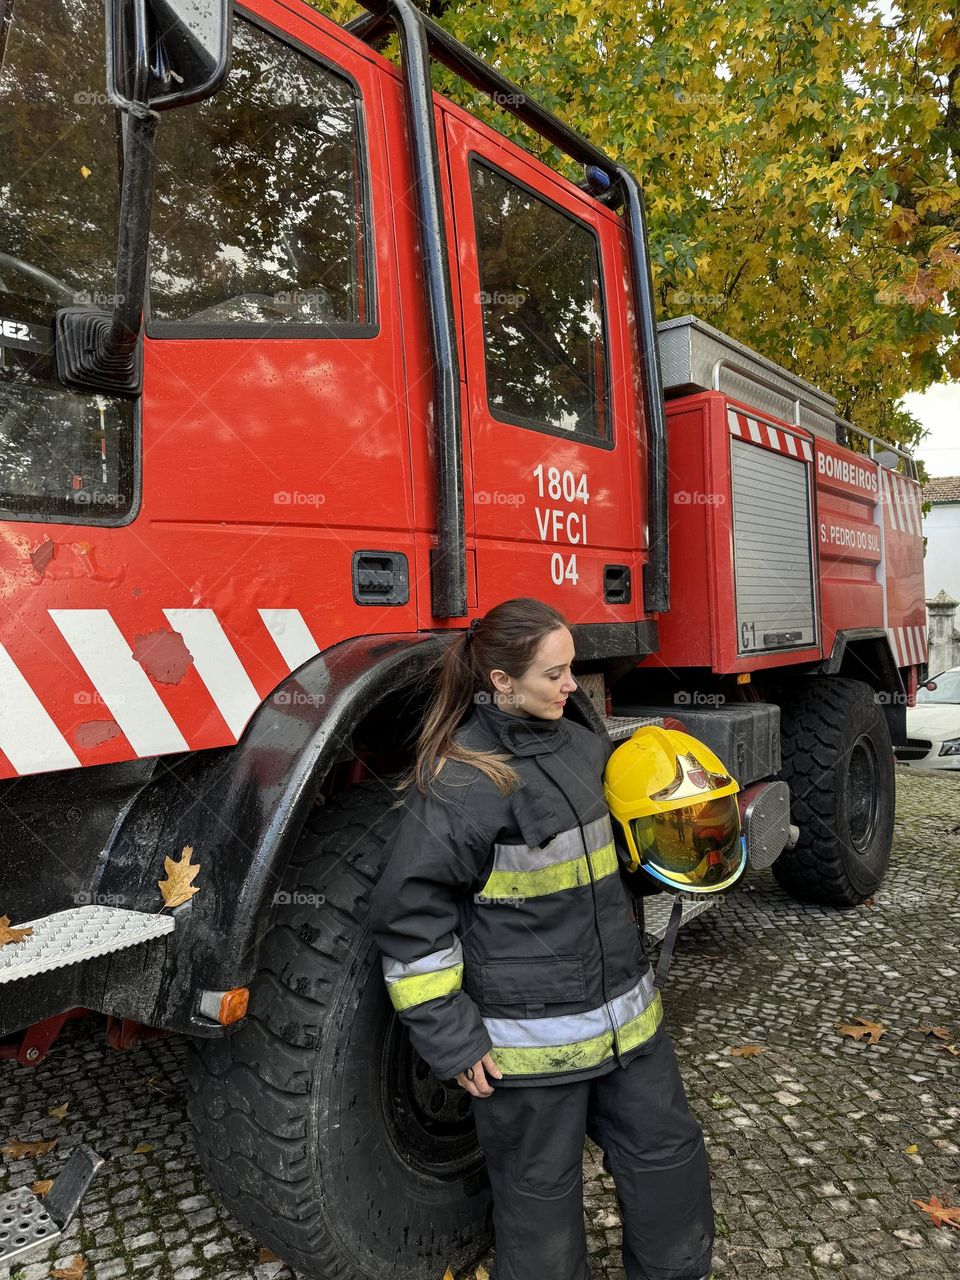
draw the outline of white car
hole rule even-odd
[[[926,770],[960,770],[960,666],[938,674],[918,689],[915,706],[906,710],[907,739],[904,745],[895,747],[894,754],[899,763]]]

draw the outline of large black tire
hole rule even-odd
[[[305,1276],[331,1280],[435,1280],[450,1265],[456,1272],[475,1263],[492,1241],[490,1189],[471,1117],[469,1095],[436,1079],[413,1050],[386,997],[379,958],[364,923],[370,891],[381,871],[391,795],[381,783],[364,783],[316,812],[299,841],[262,946],[247,1017],[220,1040],[190,1040],[187,1059],[188,1111],[199,1159],[207,1178],[233,1215],[259,1240]]]
[[[891,851],[895,805],[894,757],[887,722],[873,688],[857,680],[822,676],[790,692],[781,705],[782,778],[790,784],[792,821],[800,828],[799,843],[792,849],[783,851],[773,865],[773,874],[781,886],[799,899],[848,908],[863,902],[876,891],[886,872]]]

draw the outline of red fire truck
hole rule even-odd
[[[656,324],[642,196],[634,177],[403,0],[364,0],[366,15],[342,29],[299,0],[108,0],[105,60],[102,0],[12,0],[2,30],[0,547],[1,1034],[6,1058],[35,1065],[76,1010],[106,1013],[112,1043],[123,1045],[144,1026],[187,1036],[190,1123],[208,1180],[251,1233],[307,1276],[420,1278],[468,1265],[490,1239],[490,1198],[464,1092],[430,1075],[392,1015],[364,918],[381,862],[391,782],[409,761],[436,659],[471,618],[514,595],[549,599],[571,622],[580,690],[566,712],[617,740],[647,721],[676,721],[710,744],[738,777],[749,859],[796,896],[847,908],[874,893],[889,862],[894,806],[893,749],[926,664],[919,485],[909,454],[838,418],[831,397],[691,315]],[[44,1203],[18,1188],[0,1216],[0,1252],[10,1262],[62,1231],[99,1160],[81,1147]],[[431,88],[436,60],[584,169],[575,183]],[[172,906],[160,885],[181,878],[188,888]]]

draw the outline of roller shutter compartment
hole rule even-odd
[[[730,440],[736,606],[737,644],[738,654],[805,648],[815,644],[817,637],[814,589],[808,466],[802,461],[734,438]]]

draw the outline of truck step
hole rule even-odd
[[[656,942],[662,942],[666,933],[675,896],[670,892],[644,898],[644,932],[647,937]],[[717,895],[708,895],[698,899],[684,898],[680,924],[680,928],[698,916],[718,905]]]
[[[33,932],[17,943],[9,943],[0,948],[0,983],[18,980],[49,970],[69,965],[151,940],[174,930],[175,921],[172,915],[151,914],[110,906],[91,904],[70,909],[11,926],[17,928],[31,928]]]
[[[662,725],[662,716],[629,716],[614,715],[603,717],[604,723],[611,739],[616,742],[622,742],[630,738],[636,729],[648,724]]]
[[[22,1186],[0,1196],[0,1266],[4,1266],[4,1276],[10,1264],[23,1262],[40,1250],[45,1250],[64,1233],[93,1178],[105,1161],[88,1146],[84,1145],[75,1150],[57,1176],[46,1197],[42,1200],[27,1187]]]

